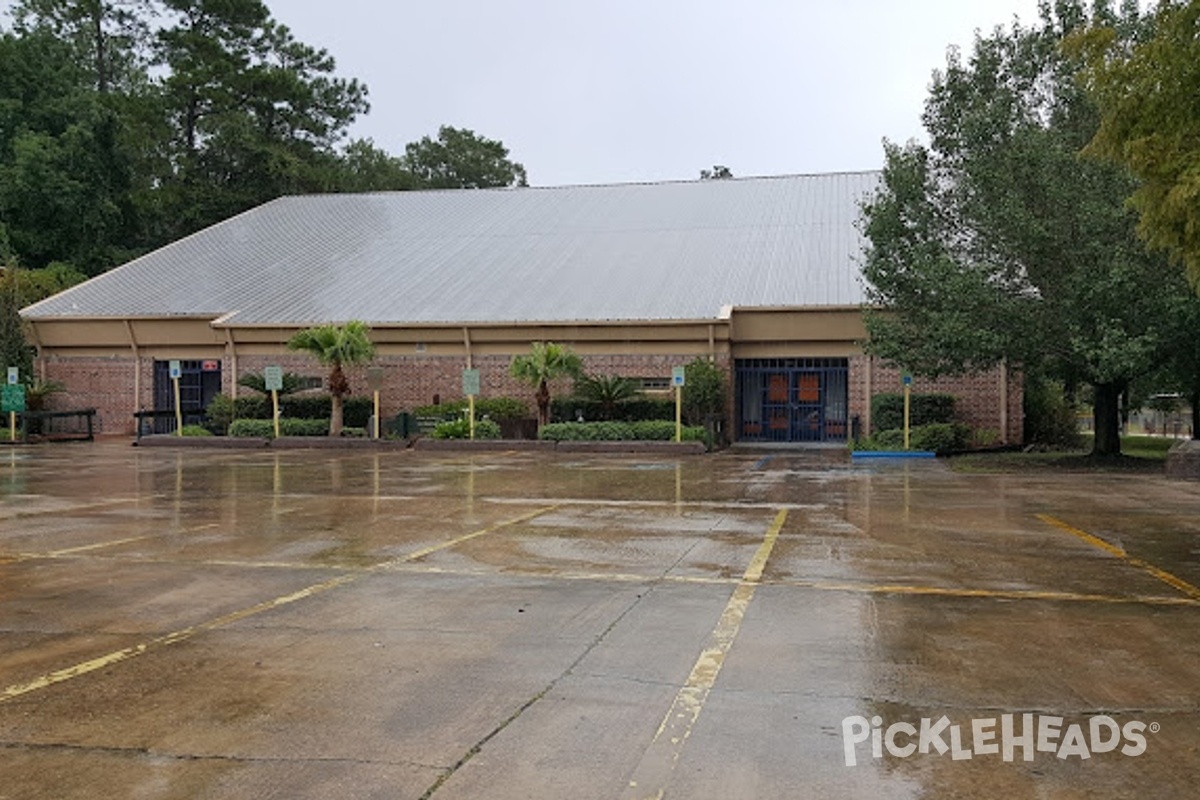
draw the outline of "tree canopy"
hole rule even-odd
[[[1081,65],[1060,47],[1065,37],[1100,18],[1126,31],[1137,30],[1136,8],[1124,9],[1120,18],[1104,3],[1064,2],[1043,6],[1040,24],[979,35],[968,58],[952,50],[945,70],[935,75],[923,118],[930,144],[888,145],[882,187],[864,206],[863,230],[869,243],[863,268],[870,299],[879,310],[867,316],[871,351],[923,375],[959,373],[1003,363],[1047,371],[1071,386],[1092,386],[1097,454],[1119,453],[1118,397],[1135,380],[1169,357],[1177,304],[1161,260],[1147,253],[1134,236],[1136,217],[1123,203],[1136,184],[1119,166],[1080,158],[1080,151],[1095,134],[1099,114],[1075,78]]]
[[[1083,77],[1101,111],[1101,121],[1087,151],[1126,166],[1140,180],[1130,199],[1140,215],[1139,233],[1150,246],[1167,252],[1176,261],[1185,265],[1194,286],[1200,291],[1200,102],[1200,3],[1177,0],[1160,1],[1152,21],[1151,35],[1130,37],[1115,20],[1103,19],[1071,43],[1089,60]]]
[[[503,144],[463,129],[443,127],[436,142],[427,137],[409,145],[403,156],[392,156],[369,140],[348,138],[353,123],[368,112],[367,87],[356,79],[339,76],[332,55],[298,40],[261,0],[16,0],[10,30],[0,30],[0,231],[21,268],[36,270],[60,262],[90,276],[281,195],[525,184],[525,168],[510,159]]]
[[[403,163],[421,187],[439,189],[527,186],[525,166],[508,159],[508,150],[500,141],[487,139],[470,130],[441,126],[436,141],[427,136],[406,146]]]

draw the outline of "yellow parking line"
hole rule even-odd
[[[267,601],[176,631],[149,640],[39,677],[30,681],[9,686],[0,692],[0,703],[104,668],[144,654],[162,647],[184,641],[200,633],[213,630],[261,613],[308,598],[356,581],[369,573],[365,571],[343,575]],[[376,571],[392,565],[409,561],[452,547],[460,543],[530,519],[553,510],[555,505],[498,523],[457,538],[413,552],[371,570]]]
[[[1142,570],[1186,595],[1194,600],[1200,601],[1200,589],[1193,585],[1143,560],[1130,555],[1125,550],[1047,514],[1038,514],[1037,518],[1048,524],[1067,532],[1096,547]]]
[[[785,509],[778,512],[744,574],[731,596],[717,624],[687,679],[679,691],[628,783],[624,798],[641,800],[662,798],[687,741],[736,637],[787,515]]]

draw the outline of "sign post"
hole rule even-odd
[[[181,376],[181,362],[178,360],[169,360],[169,375],[173,384],[174,404],[176,413],[177,431],[177,436],[183,436],[183,421],[181,405],[180,380]]]
[[[18,384],[9,384],[2,387],[2,396],[0,396],[0,403],[2,410],[9,413],[10,441],[16,442],[16,414],[26,411],[26,399],[25,386]]]
[[[463,369],[463,392],[468,397],[469,425],[470,439],[474,441],[475,435],[475,397],[480,394],[481,384],[479,369]]]
[[[10,441],[15,441],[16,429],[16,410],[12,407],[13,403],[10,401],[9,396],[14,395],[12,399],[15,401],[15,397],[14,393],[6,388],[5,407],[9,410],[10,416]],[[7,372],[7,387],[16,387],[19,383],[19,367],[8,367]],[[22,392],[21,404],[23,409],[23,394]]]
[[[686,371],[684,366],[677,366],[672,368],[672,385],[675,389],[676,399],[676,423],[675,442],[681,442],[682,432],[682,390],[685,385],[686,377],[685,379]]]
[[[367,370],[368,385],[373,393],[373,415],[372,438],[376,439],[380,438],[380,392],[382,388],[384,377],[384,372],[382,367],[372,367]]]
[[[912,375],[906,372],[902,375],[902,380],[904,391],[904,448],[906,451],[910,449],[910,425],[911,393]]]
[[[278,392],[282,389],[283,384],[282,377],[282,368],[278,366],[266,366],[264,370],[264,387],[271,393],[272,403],[274,437],[278,439],[280,435]]]

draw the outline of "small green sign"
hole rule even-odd
[[[264,382],[266,391],[280,391],[283,387],[283,372],[281,366],[268,366],[264,368]]]
[[[2,392],[0,396],[0,411],[5,413],[12,412],[23,413],[26,409],[26,391],[24,386],[19,384],[15,385],[6,385],[1,386]]]
[[[477,369],[463,369],[463,391],[466,396],[478,396],[481,392],[481,384],[480,371]]]

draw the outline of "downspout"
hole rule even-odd
[[[236,399],[238,395],[238,378],[239,374],[238,365],[238,358],[236,349],[236,345],[231,328],[226,328],[227,350],[229,354],[231,371],[230,380],[230,395],[231,399]]]
[[[140,354],[139,345],[136,339],[131,321],[127,318],[123,320],[125,325],[130,343],[134,361],[134,395],[133,410],[135,413],[141,410],[140,406],[141,394],[140,363]]]
[[[873,355],[868,354],[865,358],[866,362],[865,379],[865,395],[864,418],[862,434],[865,437],[871,436],[872,431],[871,423],[872,393]]]
[[[463,331],[464,343],[466,354],[466,369],[473,369],[473,364],[472,345],[469,328],[467,326],[463,326],[462,331]]]
[[[1000,372],[1000,403],[999,416],[1000,438],[1001,443],[1008,444],[1008,399],[1009,387],[1007,361],[1002,359],[999,366]]]

